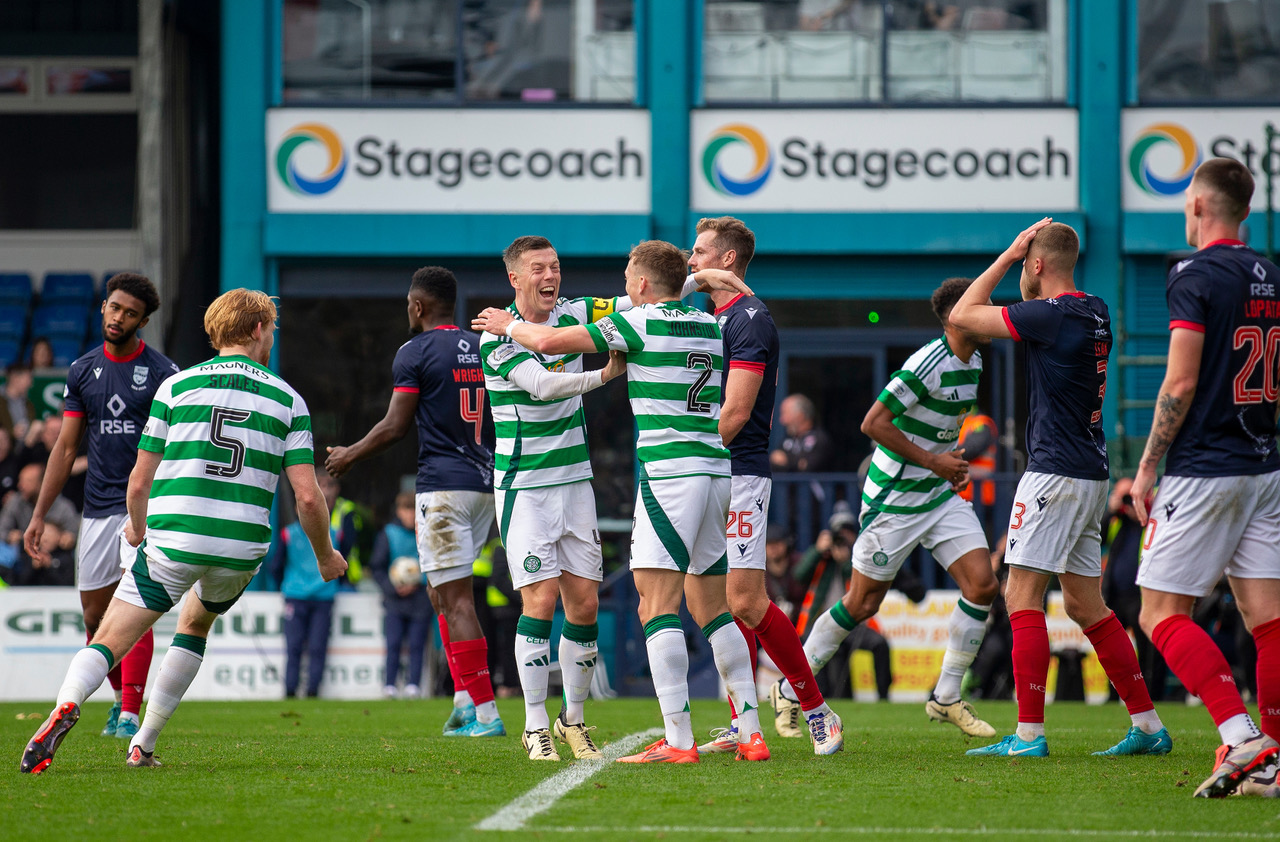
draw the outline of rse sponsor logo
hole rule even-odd
[[[136,425],[134,421],[126,419],[101,419],[99,423],[99,434],[132,434],[136,432]]]
[[[456,355],[458,364],[477,364],[480,362],[478,354],[470,353]]]
[[[1271,296],[1275,296],[1275,285],[1270,283],[1252,283],[1250,286],[1250,294],[1256,296],[1260,295]]]

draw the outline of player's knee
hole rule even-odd
[[[1087,628],[1106,618],[1109,610],[1103,601],[1100,594],[1082,597],[1064,590],[1064,608],[1069,618],[1083,628]]]
[[[731,614],[751,628],[758,626],[763,620],[768,608],[768,600],[767,596],[755,592],[738,589],[730,589],[727,593],[728,604]]]
[[[962,594],[967,601],[977,605],[991,605],[999,594],[999,584],[993,575],[986,579],[967,584],[962,590]]]

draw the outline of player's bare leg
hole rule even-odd
[[[488,666],[488,647],[475,610],[471,575],[454,580],[435,584],[436,595],[448,624],[450,643],[458,672],[458,678],[465,687],[475,706],[476,720],[450,733],[455,736],[505,736],[505,728],[498,714]]]
[[[784,675],[788,687],[796,694],[796,698],[786,698],[781,681],[774,686],[771,699],[775,712],[775,725],[781,737],[802,736],[799,720],[803,715],[817,754],[831,754],[843,747],[842,723],[822,697],[800,640],[788,618],[768,598],[765,583],[765,571],[745,568],[730,568],[726,580],[728,604],[735,617],[749,628]]]
[[[804,646],[804,651],[811,669],[816,672],[825,667],[842,643],[858,624],[875,615],[891,583],[872,579],[855,569],[852,573],[849,589],[840,601],[816,620]],[[798,698],[794,688],[784,681],[782,690],[788,698]]]
[[[554,736],[567,744],[577,759],[602,759],[602,755],[590,737],[591,728],[585,724],[585,702],[588,697],[598,658],[598,582],[563,571],[558,580],[565,616],[558,653],[563,686],[562,706],[553,728]]]
[[[947,571],[959,585],[961,596],[948,621],[949,637],[938,681],[926,704],[926,712],[931,720],[952,723],[969,736],[992,737],[997,733],[991,725],[977,717],[969,703],[961,700],[961,684],[965,673],[973,661],[985,635],[988,615],[1000,588],[991,568],[989,551],[982,548],[970,551],[955,561]]]

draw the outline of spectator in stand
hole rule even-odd
[[[770,462],[778,470],[788,472],[818,472],[826,470],[832,454],[832,446],[830,438],[826,432],[817,426],[816,407],[806,395],[792,394],[782,401],[779,411],[779,418],[787,433],[781,447],[770,454]]]
[[[63,553],[53,556],[48,572],[36,574],[43,568],[36,568],[23,548],[23,535],[31,519],[44,475],[44,464],[32,463],[23,467],[18,474],[17,493],[11,495],[0,511],[0,536],[12,551],[15,562],[6,580],[10,584],[52,584],[47,579],[57,579],[56,584],[71,585],[75,584],[75,570],[71,552],[74,548],[78,531],[80,518],[73,505],[61,494],[56,498],[46,517],[47,524],[57,527],[56,534],[42,543],[42,547],[53,547]],[[61,563],[63,556],[67,563]]]
[[[367,569],[383,593],[386,658],[383,696],[389,698],[420,698],[425,648],[433,613],[426,587],[419,574],[418,581],[408,584],[395,584],[390,579],[391,566],[400,559],[407,557],[418,563],[418,553],[415,535],[415,501],[412,492],[401,492],[395,499],[394,518],[377,534]],[[397,691],[402,649],[407,648],[408,660],[403,691]]]
[[[31,368],[22,363],[13,363],[6,370],[6,380],[4,390],[4,400],[0,402],[0,424],[12,434],[17,441],[22,441],[26,435],[28,427],[34,415],[34,409],[28,396],[33,382]]]
[[[788,528],[782,523],[771,523],[767,525],[765,552],[766,578],[766,591],[770,599],[787,617],[794,624],[805,593],[805,586],[795,578],[794,571],[798,564],[799,557],[793,546],[793,539]]]
[[[0,425],[0,506],[7,501],[11,493],[16,490],[19,463],[15,450],[12,434],[5,428]]]
[[[63,415],[59,413],[32,422],[29,427],[26,438],[16,455],[19,465],[38,464],[42,467],[46,466],[63,428]],[[72,462],[70,475],[60,493],[69,500],[78,512],[83,509],[85,484],[88,465],[88,456],[81,452]]]
[[[1140,627],[1141,594],[1136,579],[1139,567],[1143,528],[1137,519],[1130,490],[1133,482],[1132,477],[1122,477],[1117,480],[1109,499],[1108,516],[1103,533],[1104,548],[1103,557],[1102,591],[1104,599],[1112,608],[1122,625],[1129,630],[1135,640],[1139,664],[1153,702],[1163,700],[1167,668],[1162,656]],[[1120,698],[1113,688],[1112,695],[1114,699]]]
[[[41,336],[33,339],[30,354],[30,367],[34,370],[50,368],[54,367],[54,357],[53,346],[47,337]]]
[[[301,678],[301,661],[305,649],[308,660],[306,697],[317,697],[323,677],[332,622],[333,607],[338,587],[338,580],[325,581],[318,567],[316,555],[300,521],[296,521],[281,531],[272,563],[272,575],[280,584],[280,590],[284,599],[284,634],[286,643],[285,694],[288,698],[296,697]],[[338,482],[317,465],[316,478],[327,507],[331,512],[338,497]],[[330,539],[334,546],[338,545],[338,531],[331,526]]]

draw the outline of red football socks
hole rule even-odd
[[[1050,660],[1050,650],[1045,616],[1043,612],[1032,610],[1025,610],[1012,613],[1010,619],[1013,638],[1012,655],[1019,723],[1043,723],[1047,679]]]
[[[752,632],[758,637],[765,651],[788,680],[803,710],[810,711],[825,703],[794,627],[783,612],[772,601],[762,621]]]
[[[1131,715],[1153,710],[1154,706],[1143,678],[1132,642],[1115,614],[1111,613],[1108,617],[1083,631],[1092,644],[1103,668]]]
[[[132,648],[122,659],[118,667],[122,682],[122,712],[127,713],[140,714],[143,696],[154,652],[154,638],[152,630],[148,629]]]
[[[446,618],[442,615],[438,615],[438,628],[440,633],[442,648],[445,653],[455,693],[466,691],[467,689],[460,676],[450,637]]]
[[[1253,633],[1258,655],[1256,668],[1258,701],[1260,717],[1259,726],[1264,733],[1274,739],[1280,740],[1280,618],[1254,627]]]
[[[1239,714],[1245,714],[1246,710],[1230,668],[1221,652],[1210,636],[1187,615],[1175,614],[1162,621],[1154,630],[1152,640],[1170,667],[1189,692],[1199,697],[1217,725]],[[1260,651],[1259,666],[1263,662]]]
[[[487,661],[487,640],[482,637],[472,640],[456,641],[452,643],[453,654],[456,661],[459,678],[470,695],[474,704],[478,706],[495,699]]]

